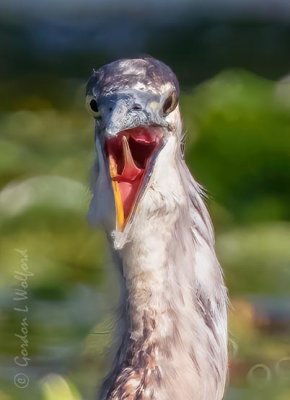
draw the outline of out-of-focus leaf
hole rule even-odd
[[[81,397],[76,388],[72,383],[65,379],[61,376],[55,374],[51,374],[44,378],[41,383],[42,388],[44,397],[43,396],[43,400],[81,400]]]
[[[8,218],[24,212],[28,209],[37,206],[39,207],[43,206],[60,209],[71,209],[78,212],[84,211],[89,199],[88,189],[84,187],[81,183],[65,177],[53,176],[37,176],[21,182],[14,182],[0,191],[0,215],[4,218]]]

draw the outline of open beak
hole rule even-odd
[[[133,128],[124,130],[119,132],[113,137],[105,139],[105,154],[108,159],[109,169],[114,196],[116,212],[116,223],[118,231],[123,231],[128,221],[135,211],[141,196],[144,192],[153,168],[155,159],[163,144],[163,128],[156,126],[138,126]]]

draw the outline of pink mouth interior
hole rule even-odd
[[[142,184],[143,179],[147,170],[149,162],[154,151],[160,142],[161,138],[160,129],[152,127],[152,128],[137,127],[133,129],[122,131],[114,138],[107,140],[105,147],[107,156],[113,159],[116,165],[116,175],[110,177],[117,182],[121,196],[124,212],[125,221],[127,220],[132,210]]]

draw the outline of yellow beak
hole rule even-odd
[[[117,181],[114,181],[113,178],[117,176],[117,165],[113,157],[109,155],[109,163],[110,173],[112,180],[112,186],[114,195],[116,214],[116,218],[117,228],[121,231],[123,231],[125,223],[124,212],[121,196]]]

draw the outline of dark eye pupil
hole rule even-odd
[[[93,111],[97,113],[98,111],[98,106],[96,100],[92,99],[90,102],[90,107],[92,110]]]
[[[171,108],[173,104],[173,95],[170,95],[166,100],[164,103],[163,107],[163,111],[165,114],[168,113]]]

